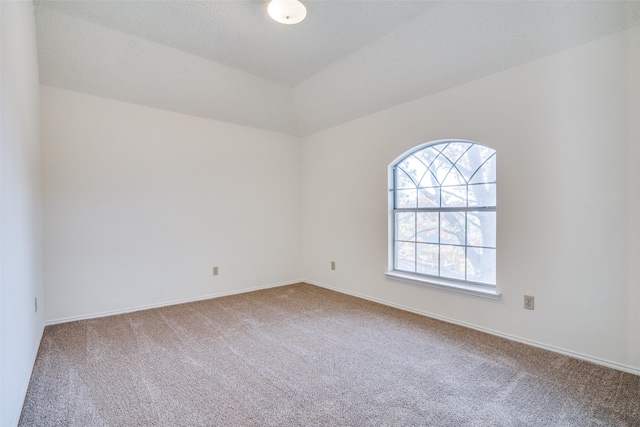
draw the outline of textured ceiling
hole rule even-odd
[[[308,18],[298,25],[284,26],[271,20],[266,13],[267,1],[119,1],[83,0],[79,1],[44,1],[36,3],[76,17],[211,60],[289,86],[294,86],[321,69],[344,57],[401,25],[430,6],[427,1],[407,1],[400,4],[395,1],[307,1]]]
[[[291,134],[304,135],[404,102],[434,93],[640,24],[640,2],[602,1],[443,2],[433,1],[367,0],[347,1],[305,0],[309,17],[299,25],[284,26],[271,21],[266,14],[267,1],[134,1],[47,1],[35,1],[41,83],[114,99]]]

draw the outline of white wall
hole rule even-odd
[[[626,33],[629,46],[629,69],[628,73],[629,83],[629,109],[628,113],[629,127],[629,145],[628,168],[629,172],[628,187],[629,210],[628,214],[629,258],[629,296],[628,300],[629,330],[629,360],[640,360],[640,319],[640,225],[637,221],[640,217],[640,170],[640,120],[640,71],[640,27]]]
[[[0,260],[0,317],[1,321],[0,336],[0,425],[9,426],[17,424],[43,328],[44,294],[41,271],[42,266],[41,249],[41,188],[39,122],[39,84],[33,6],[31,2],[13,2],[1,1],[0,5],[1,23],[1,43],[0,52],[1,64],[0,91],[1,104],[0,183],[0,237],[1,241]],[[34,311],[34,300],[38,296],[39,312]]]
[[[631,74],[630,63],[638,69],[637,44],[639,33],[637,28],[612,36],[309,136],[303,140],[303,209],[304,275],[305,280],[422,312],[632,369],[640,370],[640,358],[637,351],[640,338],[637,325],[630,325],[632,314],[640,311],[637,285],[628,269],[632,246],[637,249],[638,233],[629,238],[626,218],[638,210],[638,181],[638,161],[629,161],[629,133],[632,107],[638,113],[638,97],[630,101],[629,90],[637,90],[639,73]],[[400,154],[423,142],[448,138],[470,139],[495,148],[498,153],[498,286],[503,298],[497,302],[389,280],[383,274],[387,267],[387,165]],[[523,310],[523,294],[536,296],[536,310]],[[331,259],[337,262],[336,272],[329,269]],[[633,40],[637,49],[633,54],[628,40]]]
[[[44,272],[47,302],[46,319],[51,321],[88,316],[235,292],[265,286],[298,281],[301,276],[301,213],[300,150],[298,138],[95,97],[42,85],[41,91],[44,191]],[[212,266],[219,266],[220,276],[212,276]]]

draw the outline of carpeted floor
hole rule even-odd
[[[640,377],[635,376],[450,324],[415,315],[306,284],[299,284],[233,296],[110,317],[46,327],[19,425],[24,426],[530,426],[640,426]]]

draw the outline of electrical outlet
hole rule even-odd
[[[214,276],[217,276],[219,273],[218,267],[216,265],[214,268],[213,266],[212,272]]]
[[[38,308],[38,301],[36,296],[34,299],[34,309],[37,314]]]
[[[335,261],[331,261],[331,270],[336,270],[336,268]]]
[[[524,308],[530,310],[534,310],[534,296],[525,295],[524,298]]]

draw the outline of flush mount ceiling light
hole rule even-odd
[[[271,18],[280,23],[285,24],[296,24],[302,21],[306,16],[306,8],[299,0],[272,0],[268,6],[268,12]]]

